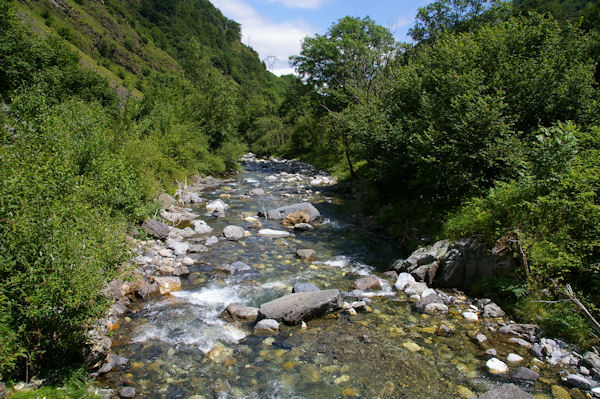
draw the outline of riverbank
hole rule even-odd
[[[109,388],[99,392],[107,397],[132,395],[162,397],[201,397],[205,395],[260,397],[267,395],[315,397],[348,396],[374,397],[435,395],[439,397],[470,397],[496,388],[509,389],[501,384],[512,380],[539,398],[566,392],[574,397],[584,393],[578,384],[568,392],[560,383],[583,384],[579,377],[560,379],[564,369],[572,375],[593,373],[594,356],[580,357],[561,342],[541,338],[538,330],[512,323],[488,301],[469,298],[457,290],[434,290],[411,281],[408,288],[400,285],[406,274],[397,279],[389,267],[398,256],[384,246],[385,239],[351,223],[359,218],[350,203],[327,195],[327,186],[335,181],[300,163],[245,159],[246,170],[234,180],[206,186],[203,191],[189,191],[189,209],[172,208],[162,216],[180,225],[167,227],[160,239],[136,242],[136,270],[144,284],[112,283],[110,293],[119,298],[105,327],[112,332],[114,346],[99,370],[98,382]],[[297,283],[309,283],[320,289],[340,289],[339,310],[296,326],[278,322],[273,337],[253,330],[254,320],[219,317],[231,303],[256,308],[289,294]],[[314,203],[322,217],[298,229],[281,225],[281,221],[257,217],[280,205],[303,201]],[[315,250],[301,258],[298,249]],[[541,346],[541,357],[530,354]],[[127,296],[129,305],[118,302]]]

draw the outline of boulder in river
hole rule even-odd
[[[426,296],[414,305],[416,310],[421,313],[425,313],[425,312],[427,305],[436,303],[446,305],[447,301],[446,301],[441,297],[436,294],[433,294]],[[447,306],[446,308],[446,313],[447,311]]]
[[[313,284],[309,282],[296,282],[293,287],[292,293],[297,293],[310,292],[321,291],[318,287]]]
[[[148,219],[143,222],[141,227],[147,234],[155,238],[164,239],[168,238],[169,234],[169,226],[164,223],[152,219]]]
[[[309,215],[305,212],[301,211],[297,211],[290,214],[285,217],[282,222],[282,225],[291,227],[301,223],[308,223],[311,221]]]
[[[264,189],[260,188],[255,188],[251,190],[250,190],[248,194],[251,196],[264,196],[265,194],[265,193]]]
[[[259,216],[264,217],[275,220],[281,220],[285,218],[289,215],[295,212],[302,212],[308,215],[309,219],[309,223],[321,217],[320,212],[311,204],[307,202],[304,202],[278,208],[264,212],[262,211],[258,213]]]
[[[486,362],[486,366],[488,370],[491,374],[503,374],[509,371],[508,367],[505,363],[498,359],[494,357],[493,357]]]
[[[395,284],[395,288],[398,290],[404,290],[404,289],[408,284],[416,282],[415,278],[410,274],[405,272],[403,272],[399,274]]]
[[[530,339],[539,335],[541,335],[541,329],[539,326],[530,324],[508,324],[503,326],[498,330],[501,334],[510,335],[514,335],[519,336],[526,339]]]
[[[241,227],[232,225],[228,225],[223,229],[223,233],[224,237],[231,241],[237,241],[243,238],[244,236],[244,229]]]
[[[479,396],[478,395],[478,399],[533,399],[533,397],[514,384],[504,384],[499,387],[493,390],[487,392]]]
[[[354,282],[354,288],[362,291],[380,289],[381,285],[380,280],[373,276],[368,276],[359,279]]]
[[[512,375],[511,379],[518,381],[526,381],[531,382],[535,381],[539,378],[539,374],[536,372],[532,370],[525,367],[518,367]]]
[[[331,289],[312,292],[296,293],[287,295],[263,304],[259,308],[259,319],[267,318],[282,321],[288,324],[298,324],[303,321],[307,321],[321,316],[339,309],[341,305],[341,299],[339,290],[335,289]]]
[[[196,233],[201,235],[209,233],[213,231],[213,228],[208,225],[204,220],[194,220],[193,222],[195,234]]]
[[[220,217],[225,217],[225,210],[227,209],[227,205],[220,199],[216,199],[216,200],[211,201],[206,204],[206,212],[208,215]]]
[[[256,321],[258,314],[258,309],[253,307],[249,307],[244,305],[238,304],[229,304],[226,309],[227,313],[233,317],[247,320],[252,321]]]

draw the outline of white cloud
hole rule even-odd
[[[293,8],[317,9],[322,7],[329,0],[267,0],[271,3],[275,3],[282,4],[288,7]]]
[[[292,73],[293,69],[289,67],[289,59],[291,55],[299,54],[302,40],[306,37],[316,33],[317,29],[300,20],[292,21],[275,22],[261,15],[243,0],[210,0],[227,17],[240,23],[242,28],[242,41],[256,50],[263,61],[267,57],[276,57],[277,59],[273,66],[272,73],[279,74]],[[307,3],[322,3],[324,0],[308,0]],[[284,0],[270,0],[287,3],[292,1]]]

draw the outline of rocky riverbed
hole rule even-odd
[[[595,353],[579,354],[563,342],[546,338],[536,326],[513,324],[491,300],[471,298],[452,288],[432,289],[438,267],[441,278],[458,267],[461,248],[478,248],[474,243],[441,243],[404,258],[390,239],[361,227],[358,205],[334,194],[335,180],[303,163],[293,161],[261,160],[249,155],[243,159],[244,170],[231,180],[198,179],[181,188],[175,199],[165,195],[159,198],[165,208],[159,221],[148,221],[142,226],[151,239],[133,241],[135,282],[113,281],[106,291],[116,301],[97,332],[95,350],[90,360],[96,365],[98,392],[105,397],[176,398],[324,398],[356,397],[369,398],[530,398],[581,398],[595,396],[600,360]]]

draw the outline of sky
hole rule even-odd
[[[289,56],[299,54],[302,41],[305,37],[317,34],[324,34],[331,25],[344,16],[361,17],[370,16],[377,23],[390,29],[398,41],[410,41],[406,33],[412,25],[418,9],[433,0],[210,0],[228,18],[236,21],[242,25],[242,42],[254,48],[270,70],[277,75],[293,73],[293,69],[289,64]]]

